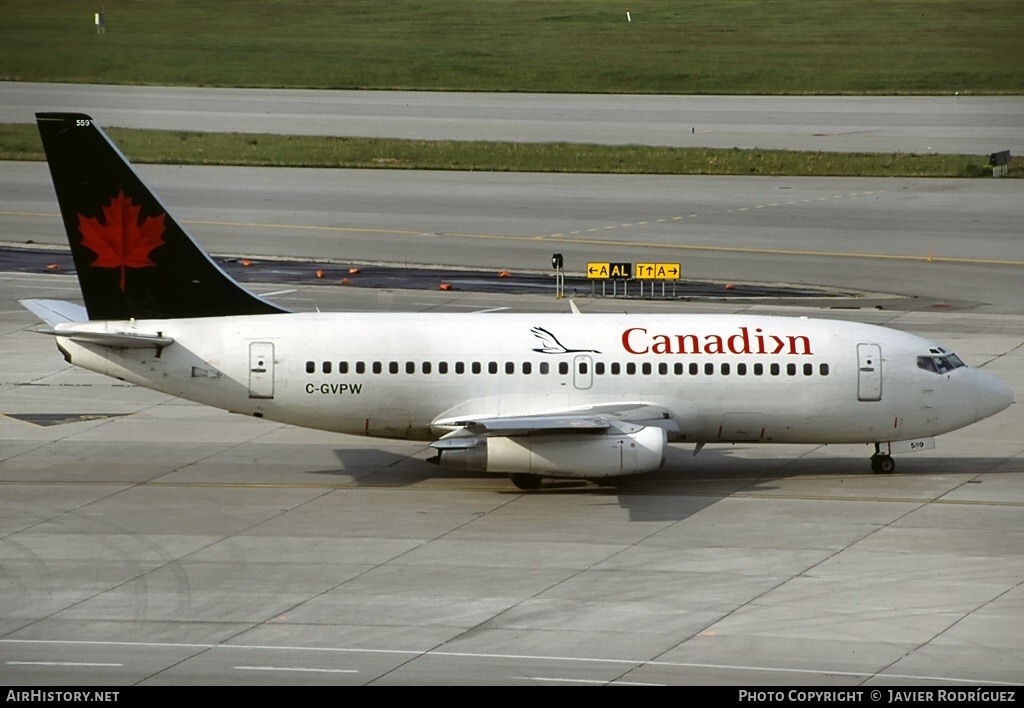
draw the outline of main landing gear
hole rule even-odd
[[[541,486],[542,477],[538,475],[526,473],[513,473],[509,475],[513,485],[522,490],[535,490]]]
[[[870,459],[872,471],[877,474],[891,474],[895,469],[895,461],[890,455],[882,453],[880,447],[880,443],[875,443],[875,452]]]

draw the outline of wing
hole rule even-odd
[[[510,474],[515,485],[525,489],[537,487],[541,476],[599,478],[655,471],[665,463],[668,437],[678,432],[678,425],[667,409],[639,402],[615,402],[571,410],[547,412],[534,415],[465,417],[436,420],[434,425],[451,431],[430,445],[439,452],[430,462],[454,469]]]
[[[451,428],[454,429],[430,445],[436,449],[453,449],[473,447],[484,444],[487,438],[496,436],[511,437],[547,433],[566,433],[593,434],[623,432],[631,432],[641,427],[656,426],[674,434],[679,428],[666,409],[639,402],[617,402],[590,406],[585,408],[534,415],[448,418],[435,420],[433,424],[435,428]]]

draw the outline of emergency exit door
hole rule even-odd
[[[573,376],[575,388],[583,390],[591,388],[593,381],[593,362],[591,357],[587,355],[579,355],[574,358],[574,371]]]

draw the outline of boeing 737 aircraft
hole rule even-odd
[[[742,315],[473,314],[291,313],[243,289],[208,257],[142,182],[121,153],[88,115],[42,112],[37,119],[86,306],[36,299],[23,303],[46,322],[67,362],[117,379],[240,414],[346,434],[433,441],[437,464],[452,468],[508,474],[519,488],[535,488],[543,477],[601,478],[654,471],[664,464],[668,443],[690,443],[698,450],[709,443],[874,443],[873,471],[893,472],[892,452],[933,448],[933,436],[977,422],[1008,407],[1014,399],[1009,388],[932,341],[878,326],[816,319]]]

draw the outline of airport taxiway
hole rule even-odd
[[[102,124],[133,128],[449,140],[663,145],[677,147],[747,148],[849,152],[957,153],[983,155],[1010,149],[1015,155],[1024,151],[1024,96],[929,96],[709,96],[541,94],[471,92],[243,89],[0,82],[0,123],[32,123],[37,111],[76,111],[88,113]]]

